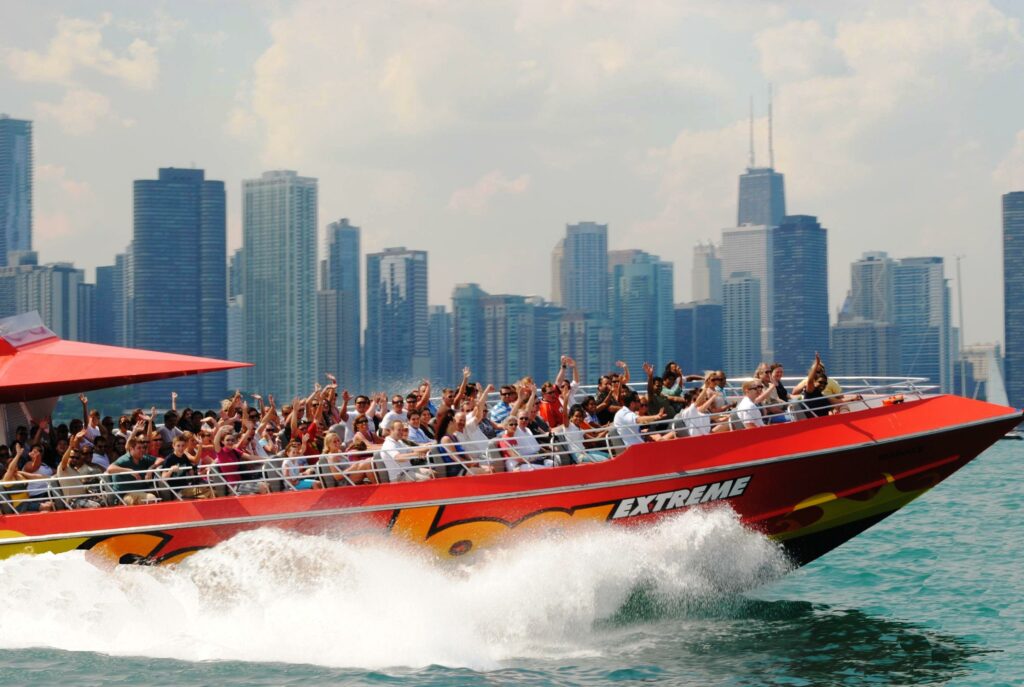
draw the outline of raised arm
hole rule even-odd
[[[567,356],[562,355],[560,359],[560,367],[554,382],[555,386],[560,386],[561,382],[564,381],[566,373],[567,367]]]
[[[215,431],[213,438],[213,445],[215,452],[219,453],[222,448],[222,440],[227,432],[231,431],[229,425],[223,425]]]
[[[24,451],[24,445],[19,443],[20,444],[16,444],[16,449],[14,454],[10,459],[5,472],[3,479],[6,482],[17,481],[17,476],[19,463]]]
[[[474,416],[477,423],[479,423],[484,419],[487,407],[487,400],[489,396],[494,390],[493,384],[489,384],[479,395],[478,401],[474,409]]]
[[[89,418],[88,399],[84,394],[80,394],[79,398],[82,408],[83,426],[88,427],[89,425]]]
[[[430,381],[428,379],[424,379],[420,385],[417,398],[417,402],[413,409],[418,413],[428,406],[430,401],[431,385]]]
[[[457,390],[453,402],[453,408],[458,408],[465,394],[466,389],[471,372],[470,367],[464,367],[462,379],[460,385]]]
[[[178,397],[177,391],[171,391],[171,411],[177,412],[176,404]]]

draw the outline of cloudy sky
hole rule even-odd
[[[758,164],[767,160],[766,91],[775,85],[775,166],[786,175],[789,213],[816,214],[829,230],[830,299],[836,309],[849,286],[849,262],[866,250],[884,250],[897,257],[938,254],[950,261],[962,254],[967,341],[1002,339],[1000,194],[1024,188],[1024,36],[1022,4],[1005,1],[791,3],[581,0],[366,2],[123,2],[0,0],[0,112],[35,120],[36,192],[35,245],[44,261],[69,260],[89,269],[106,263],[131,240],[131,180],[155,177],[158,166],[196,166],[228,184],[230,246],[241,245],[240,180],[283,167],[320,180],[320,225],[345,216],[364,229],[364,251],[400,245],[430,250],[431,303],[447,303],[454,283],[474,280],[491,292],[549,294],[549,252],[569,221],[608,222],[612,248],[642,248],[676,262],[676,300],[689,298],[692,245],[735,223],[737,177],[747,163],[749,96],[755,95]],[[188,260],[188,245],[167,245]]]

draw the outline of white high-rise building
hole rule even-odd
[[[760,299],[763,291],[759,278],[746,272],[735,272],[723,284],[723,342],[725,371],[728,377],[741,377],[752,374],[761,360],[760,317],[762,310]]]
[[[699,243],[694,246],[693,253],[692,280],[692,293],[691,302],[708,302],[720,304],[722,299],[722,262],[719,255],[717,246],[710,242],[706,244]]]
[[[243,248],[245,257],[243,271],[245,360],[254,364],[249,373],[249,387],[263,394],[274,393],[280,400],[308,393],[316,380],[317,352],[316,319],[318,186],[317,179],[298,176],[295,171],[269,171],[257,179],[243,180]]]
[[[760,339],[761,359],[768,361],[774,360],[773,311],[774,294],[772,289],[773,253],[771,241],[773,228],[766,225],[745,225],[722,230],[721,258],[723,279],[728,280],[735,274],[745,273],[759,282],[760,292],[759,303]]]

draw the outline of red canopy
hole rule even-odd
[[[12,320],[20,320],[17,325],[24,325],[27,315],[0,321],[0,403],[25,401],[161,379],[251,366],[251,364],[184,355],[61,340],[39,323],[36,327],[14,326]]]

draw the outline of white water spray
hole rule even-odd
[[[646,529],[594,527],[494,550],[466,564],[440,563],[421,550],[410,550],[393,541],[358,545],[269,529],[247,532],[170,568],[119,566],[109,571],[90,564],[82,552],[17,557],[0,562],[0,579],[6,591],[0,634],[0,648],[44,647],[189,660],[273,661],[362,668],[441,665],[488,669],[512,658],[568,655],[590,650],[596,624],[614,615],[639,585],[665,601],[712,597],[748,589],[784,574],[789,565],[774,543],[742,527],[731,510],[685,512]]]

